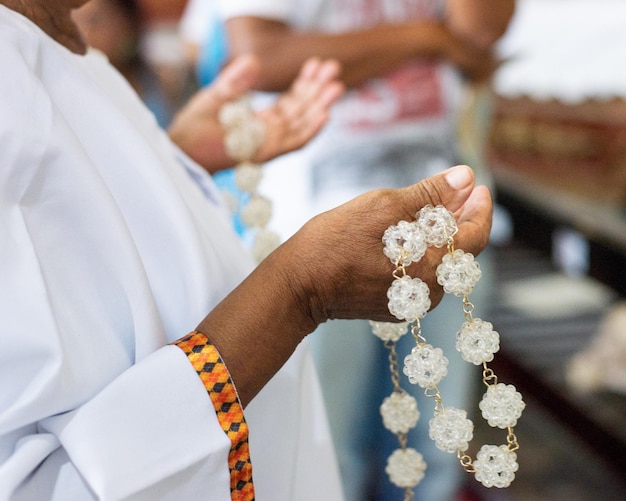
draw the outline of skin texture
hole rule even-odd
[[[314,31],[298,32],[281,22],[275,20],[244,16],[227,20],[228,43],[233,55],[252,53],[258,56],[264,69],[257,84],[260,90],[282,91],[295,76],[297,69],[307,57],[336,58],[343,68],[342,81],[349,87],[355,87],[374,77],[383,75],[412,59],[445,59],[455,65],[471,80],[477,82],[487,79],[498,65],[491,52],[492,45],[504,32],[514,12],[514,0],[503,0],[496,2],[485,0],[448,0],[444,22],[415,21],[393,24],[380,24],[369,28],[334,34],[323,33]]]
[[[332,318],[369,318],[375,320],[392,320],[386,305],[386,292],[392,280],[393,266],[383,254],[381,238],[385,228],[403,219],[413,219],[417,211],[426,204],[443,205],[456,213],[459,229],[454,241],[457,247],[476,255],[487,245],[491,223],[492,205],[489,191],[484,187],[475,187],[473,173],[469,167],[459,166],[405,189],[373,191],[335,209],[317,216],[261,263],[252,273],[206,316],[196,328],[207,335],[219,350],[237,388],[241,401],[244,407],[282,366],[305,336],[312,332],[318,324]],[[80,48],[82,40],[71,24],[70,9],[83,2],[64,0],[0,0],[2,4],[19,11],[47,28],[55,39],[66,42],[66,46]],[[435,267],[445,249],[430,249],[425,257],[410,269],[411,275],[420,277],[430,285],[433,305],[441,299],[442,292],[435,279]],[[237,82],[236,71],[228,80],[237,93],[239,86],[246,87],[248,82]],[[65,27],[61,34],[56,30]]]

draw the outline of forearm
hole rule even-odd
[[[315,329],[316,324],[306,312],[306,306],[298,300],[299,295],[294,293],[295,272],[288,263],[292,261],[289,251],[281,248],[264,260],[250,276],[205,317],[196,329],[207,336],[219,352],[237,389],[241,403],[245,407],[283,365],[291,355],[304,337]]]
[[[482,49],[488,49],[505,33],[515,10],[515,0],[448,0],[446,10],[446,24],[454,35]]]
[[[368,29],[352,31],[340,34],[332,34],[317,32],[296,32],[279,22],[250,17],[238,17],[227,21],[230,47],[233,55],[251,52],[256,54],[261,61],[263,69],[257,86],[260,90],[275,91],[284,90],[294,78],[303,61],[312,56],[336,59],[342,66],[342,80],[348,87],[357,86],[366,80],[386,73],[405,61],[415,58],[439,56],[445,31],[439,24],[430,22],[395,24],[386,24]]]

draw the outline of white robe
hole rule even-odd
[[[126,83],[97,52],[79,57],[52,40],[27,19],[0,5],[0,500],[167,499],[230,500],[227,458],[230,446],[201,382],[182,351],[166,344],[184,335],[252,269],[253,262],[230,227],[230,220],[209,177],[174,146]],[[304,344],[246,409],[257,500],[333,500],[341,498],[337,471],[312,362]]]

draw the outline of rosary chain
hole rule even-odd
[[[400,385],[400,377],[398,355],[396,349],[396,343],[391,341],[387,341],[384,345],[389,351],[388,359],[391,378],[392,383],[394,388],[394,392],[403,392],[403,391]]]

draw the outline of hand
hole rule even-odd
[[[326,122],[330,107],[342,94],[343,86],[336,80],[340,70],[338,62],[310,59],[303,66],[301,72],[288,91],[280,96],[274,105],[259,112],[258,116],[266,125],[266,137],[253,161],[262,162],[301,147],[317,134]],[[242,96],[253,88],[260,70],[259,61],[253,55],[242,55],[225,68],[213,84],[199,91],[176,116],[168,130],[171,139],[185,152],[210,172],[233,166],[236,162],[226,154],[223,143],[224,132],[218,118],[220,108],[226,103]]]
[[[307,274],[302,301],[306,303],[314,324],[333,318],[359,318],[390,321],[395,319],[388,313],[386,293],[392,281],[393,264],[383,254],[382,234],[387,227],[401,220],[414,221],[416,212],[426,204],[443,205],[456,214],[459,230],[455,238],[455,247],[477,255],[488,242],[491,220],[492,205],[489,191],[484,187],[474,187],[474,174],[468,167],[460,166],[401,190],[379,190],[368,193],[338,208],[320,215],[309,223],[286,244],[291,255],[296,256],[302,263],[301,267]],[[433,308],[440,300],[443,293],[436,281],[435,270],[447,248],[429,248],[424,258],[409,269],[411,276],[418,276],[430,286]]]
[[[340,73],[339,63],[334,60],[324,62],[317,58],[310,58],[304,64],[299,74],[287,92],[281,94],[274,105],[258,113],[258,117],[266,123],[266,134],[265,139],[254,160],[258,162],[264,162],[281,154],[298,149],[303,146],[318,133],[327,121],[331,105],[339,99],[343,93],[344,87],[337,79]]]

